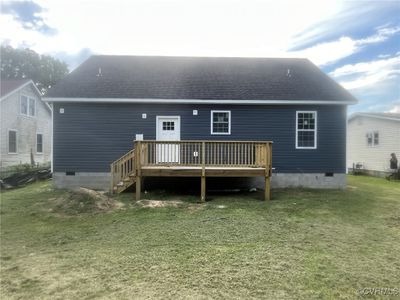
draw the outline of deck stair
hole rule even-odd
[[[135,184],[135,178],[134,174],[135,170],[134,166],[135,162],[135,153],[134,148],[115,161],[111,165],[111,173],[112,177],[111,184],[111,193],[120,193],[124,191]]]

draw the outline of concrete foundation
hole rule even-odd
[[[342,189],[346,187],[346,174],[342,173],[329,174],[321,173],[276,173],[272,175],[271,184],[272,188],[277,188],[300,187],[310,188],[325,189]]]
[[[53,172],[53,183],[56,188],[68,188],[66,189],[72,188],[83,187],[98,190],[110,190],[110,185],[111,177],[110,173],[88,172],[77,172],[73,175],[68,175],[64,172]]]
[[[326,174],[332,176],[327,176],[323,173],[273,173],[271,184],[271,188],[282,188],[299,187],[323,189],[341,189],[346,187],[346,174],[342,173],[338,174]],[[55,172],[53,175],[53,181],[56,188],[70,188],[83,187],[100,190],[109,190],[111,177],[109,173],[100,173],[78,172],[73,175],[68,175],[64,172]],[[219,178],[207,177],[207,189],[245,189],[255,187],[260,189],[264,189],[264,177],[246,178]],[[190,178],[148,177],[145,180],[145,188],[163,188],[180,185],[172,182],[176,179],[178,183],[186,180],[185,186],[189,187],[191,181],[196,189],[200,187],[200,178]]]

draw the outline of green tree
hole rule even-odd
[[[1,63],[0,70],[2,79],[16,79],[27,78],[32,79],[40,91],[44,93],[52,86],[69,72],[68,67],[66,63],[47,55],[41,55],[30,49],[15,49],[10,46],[1,46],[0,52],[1,58]]]

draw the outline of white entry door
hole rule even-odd
[[[157,116],[157,126],[156,139],[159,141],[180,141],[180,116]],[[157,145],[157,163],[180,163],[180,149],[179,144],[167,144],[163,144]]]

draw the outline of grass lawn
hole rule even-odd
[[[36,183],[27,187],[1,194],[1,299],[27,299],[154,298],[236,298],[311,299],[315,298],[350,299],[357,297],[357,289],[372,287],[400,288],[400,183],[376,178],[348,176],[348,190],[341,191],[295,190],[273,190],[273,201],[260,202],[261,194],[227,194],[211,195],[213,199],[206,204],[195,204],[198,196],[166,195],[158,192],[143,195],[149,199],[184,200],[183,206],[159,208],[143,208],[132,204],[133,194],[124,194],[115,198],[125,206],[106,212],[93,211],[84,198],[75,206],[60,206],[60,199],[72,200],[70,192],[52,189],[49,182]]]

